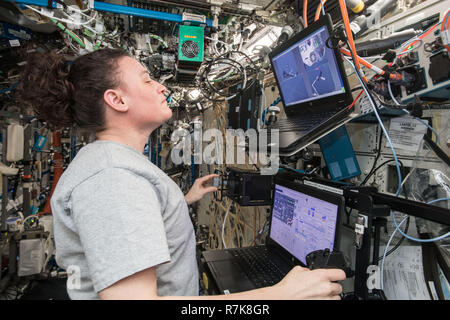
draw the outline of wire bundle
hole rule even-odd
[[[211,60],[204,65],[199,73],[198,78],[200,82],[199,87],[203,94],[207,99],[215,102],[226,101],[234,98],[251,87],[256,81],[257,67],[254,61],[245,53],[238,51],[229,51]],[[232,54],[237,55],[243,55],[245,59],[249,61],[252,66],[245,65],[236,59],[230,57]],[[229,87],[241,85],[236,93],[230,94],[228,91]],[[220,95],[220,99],[213,98]]]

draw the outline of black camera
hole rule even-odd
[[[236,168],[228,167],[225,172],[222,178],[222,190],[223,194],[242,206],[262,206],[271,204],[273,176],[269,175],[263,175],[258,171],[252,171]]]

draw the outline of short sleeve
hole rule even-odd
[[[97,293],[118,281],[142,270],[170,261],[170,257],[160,204],[154,188],[149,181],[125,169],[111,168],[102,171],[86,180],[74,189],[71,196],[72,212],[89,270],[88,272]]]

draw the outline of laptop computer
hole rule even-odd
[[[278,129],[280,134],[279,149],[280,155],[287,156],[292,155],[356,116],[351,115],[353,108],[349,108],[353,99],[343,64],[341,56],[337,48],[331,48],[332,44],[329,39],[333,29],[330,15],[325,15],[315,22],[273,50],[269,55],[272,67],[287,118],[278,119],[269,129]]]
[[[344,198],[340,195],[290,181],[276,175],[274,179],[270,228],[266,244],[252,247],[204,251],[201,258],[206,266],[217,293],[224,294],[239,292],[272,285],[278,282],[296,265],[306,266],[306,257],[310,252],[327,249],[331,251],[339,250],[341,217],[344,209]],[[261,266],[258,260],[262,260]]]

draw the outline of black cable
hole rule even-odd
[[[360,186],[365,185],[372,174],[376,165],[377,162],[381,154],[382,143],[383,133],[380,127],[380,135],[378,148],[376,157],[373,163],[373,165],[369,173],[360,185]]]
[[[411,111],[412,107],[415,106],[421,106],[423,110],[427,109],[431,110],[432,109],[441,109],[439,110],[446,109],[450,109],[450,104],[448,103],[434,103],[430,104],[420,103],[410,103],[406,105],[402,104],[397,105],[395,104],[390,104],[383,101],[376,96],[377,100],[379,101],[381,105],[394,109],[405,109]]]
[[[375,158],[371,169],[366,177],[360,185],[361,186],[365,185],[372,174],[372,173],[374,170],[376,164],[381,154],[381,149],[383,133],[381,130],[380,134],[379,143],[378,147],[377,154],[376,158]],[[347,217],[347,223],[350,224],[350,218],[353,208],[350,208],[350,209],[348,212],[346,208],[345,210]]]
[[[402,235],[402,236],[395,246],[386,253],[386,257],[392,253],[397,249],[398,249],[403,242],[405,238],[406,237]],[[409,227],[410,217],[407,217],[405,228],[403,232],[405,234],[407,234]],[[374,173],[382,166],[390,162],[395,161],[395,159],[391,159],[391,160],[386,161],[374,170]],[[402,163],[399,159],[398,163],[399,162],[401,166],[401,173],[404,177],[406,173]],[[402,188],[405,196],[405,199],[408,199],[405,185],[404,184]],[[378,262],[383,259],[383,256],[382,256],[378,258],[376,262]]]
[[[221,96],[227,97],[229,96],[222,93],[212,85],[208,78],[208,74],[206,74],[205,77],[206,78],[206,82],[213,91],[217,94]],[[220,64],[224,64],[232,66],[232,67],[236,67],[231,63],[222,61]],[[242,70],[243,68],[243,66],[241,64],[236,61],[231,61],[237,63]],[[209,74],[209,72],[212,66],[212,64],[206,68],[206,72],[207,70]],[[236,94],[232,96],[233,98]],[[222,88],[221,90],[223,90]]]
[[[208,66],[204,69],[201,75],[201,79],[202,77],[203,79],[205,72],[209,72],[213,64],[214,65],[217,61],[224,60],[228,60],[237,64],[241,67],[241,70],[246,71],[244,70],[248,67],[243,67],[240,63],[233,59],[225,57],[223,56],[233,53],[237,53],[245,56],[251,63],[254,66],[255,74],[257,74],[258,67],[255,63],[246,53],[239,51],[232,50],[224,53],[215,58],[209,62]],[[241,93],[242,92],[253,86],[256,80],[256,77],[254,77],[249,85],[248,83],[245,88],[241,89]],[[212,87],[208,79],[207,74],[206,76],[207,84],[210,86],[211,90],[223,96],[217,89]],[[227,100],[226,98],[225,100],[213,99],[207,95],[203,95],[208,99],[214,102],[221,102]],[[234,66],[232,67],[237,67],[229,63],[221,62],[222,63],[228,64]],[[236,95],[232,96],[233,97]],[[230,99],[232,98],[227,98]]]
[[[370,175],[366,176],[365,180],[364,184],[365,183],[369,180],[372,175],[376,173],[381,167],[390,162],[394,162],[397,160],[393,159],[389,159],[391,160],[387,160],[381,164],[376,168],[373,171]],[[398,161],[399,165],[400,163],[401,171],[404,171],[403,163],[399,160]],[[362,183],[361,185],[363,185]]]
[[[355,67],[355,73],[357,76],[361,84],[361,85],[369,99],[372,103],[378,114],[380,114],[380,109],[379,111],[377,104],[376,106],[375,100],[372,95],[370,91],[362,77],[359,70],[358,70],[356,66],[356,62],[357,60],[352,51],[349,43],[348,40],[346,42],[352,57],[353,63]]]
[[[387,252],[385,257],[389,256],[392,253],[397,249],[398,249],[404,240],[405,238],[406,237],[402,235],[401,239],[398,242],[394,247]],[[409,227],[410,217],[407,217],[406,222],[405,228],[403,232],[405,234],[407,234]],[[383,259],[383,256],[380,256],[377,260],[376,262],[378,262]]]
[[[200,76],[201,79],[206,78],[206,82],[212,91],[221,96],[226,97],[225,99],[214,99],[204,94],[205,97],[209,100],[216,102],[220,102],[224,101],[229,100],[237,96],[238,94],[243,92],[247,90],[252,86],[253,86],[256,81],[256,76],[251,79],[251,81],[247,81],[247,82],[246,86],[237,93],[233,95],[229,96],[222,93],[216,88],[212,85],[208,78],[208,74],[204,75],[205,72],[209,72],[210,68],[211,70],[212,65],[207,66]],[[236,63],[240,66],[243,71],[245,69],[244,68],[239,62],[229,59],[231,61]],[[226,64],[236,68],[232,63],[226,62],[219,62],[222,64]],[[250,74],[250,76],[248,78],[252,76]]]
[[[395,162],[395,159],[391,159],[384,162],[377,167],[370,173],[366,176],[366,178],[360,186],[364,185],[370,178],[373,174],[374,174],[383,166],[390,162]],[[387,256],[394,252],[397,248],[401,245],[405,238],[403,235],[402,237],[399,241],[386,255]],[[399,159],[398,161],[401,167],[401,172],[403,176],[405,173],[404,167],[402,162]],[[408,216],[407,220],[404,233],[406,234],[408,232],[409,226],[409,218]],[[405,195],[406,200],[407,199],[407,195],[405,186],[403,184],[403,191]],[[348,221],[351,213],[352,208],[349,212],[345,211],[348,215]],[[379,257],[377,261],[376,262],[380,261],[383,257]],[[375,160],[374,165],[376,162]]]

